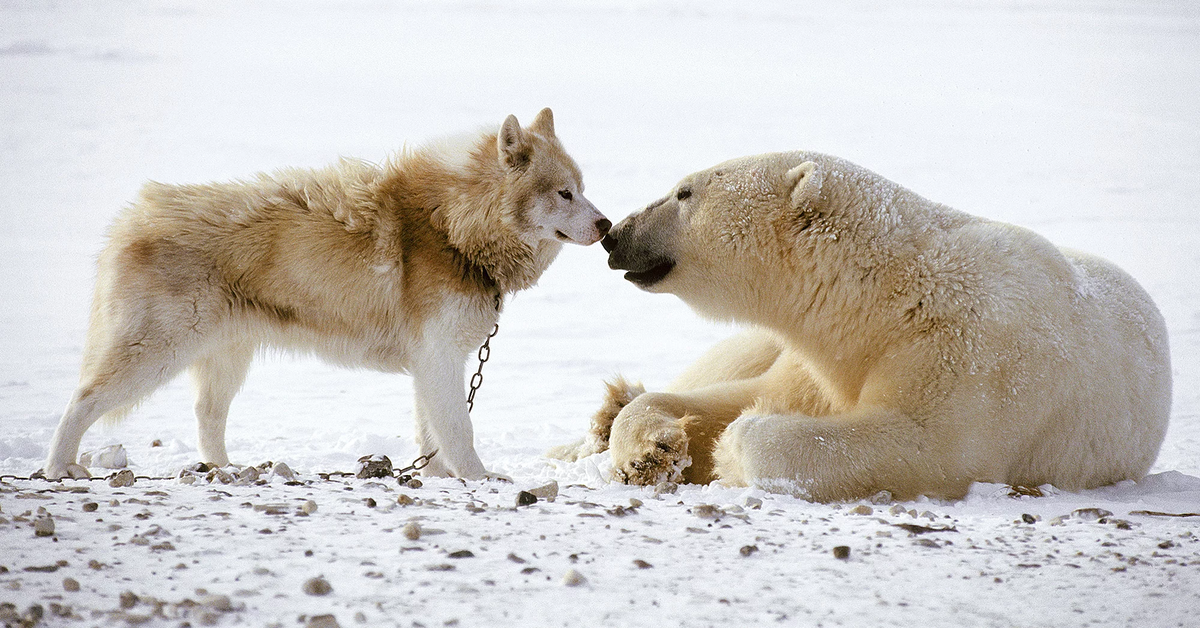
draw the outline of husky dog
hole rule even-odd
[[[464,391],[464,362],[494,326],[503,296],[531,287],[567,242],[590,246],[605,235],[611,224],[584,196],[580,169],[556,138],[551,109],[543,109],[526,129],[510,114],[499,129],[406,151],[381,166],[349,159],[319,170],[288,169],[242,181],[199,185],[148,184],[113,224],[98,263],[98,276],[79,384],[55,432],[43,472],[48,479],[89,476],[75,460],[83,433],[102,415],[119,416],[186,368],[195,380],[199,456],[205,463],[229,464],[224,439],[228,409],[258,348],[268,346],[314,353],[336,364],[412,374],[414,380],[416,439],[422,454],[438,452],[424,472],[477,480],[490,476],[476,452]]]

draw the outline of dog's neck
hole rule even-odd
[[[504,296],[533,286],[561,250],[562,244],[555,240],[544,240],[532,247],[520,237],[519,227],[505,205],[504,174],[494,157],[485,148],[495,144],[493,136],[480,143],[481,149],[467,164],[451,165],[436,155],[418,152],[405,155],[389,164],[380,189],[382,196],[399,205],[395,208],[405,214],[401,221],[409,224],[415,217],[444,239],[464,279],[470,283]]]

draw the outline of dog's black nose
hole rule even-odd
[[[595,223],[597,229],[600,234],[605,235],[608,233],[611,228],[612,224],[607,218],[602,218]]]
[[[610,253],[616,248],[617,244],[617,240],[610,235],[605,235],[601,241],[601,244],[605,251]]]

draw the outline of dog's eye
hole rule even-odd
[[[573,197],[572,193],[568,190],[559,190],[558,193],[564,200],[571,201]]]
[[[690,197],[692,193],[690,188],[681,188],[677,193],[676,197],[678,201],[682,201]]]

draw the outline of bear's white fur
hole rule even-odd
[[[748,324],[751,329],[716,346],[666,391],[644,393],[618,381],[609,396],[632,398],[611,420],[611,432],[601,416],[579,454],[610,447],[618,478],[631,483],[653,483],[667,479],[761,486],[824,501],[860,498],[885,490],[902,499],[920,494],[958,499],[974,481],[1081,489],[1142,477],[1153,464],[1167,428],[1171,398],[1171,374],[1166,325],[1149,296],[1130,276],[1106,260],[1057,247],[1027,229],[978,218],[928,200],[848,161],[815,153],[795,152],[741,158],[688,176],[666,197],[616,225],[605,242],[613,266],[646,291],[676,294],[703,316]]]

